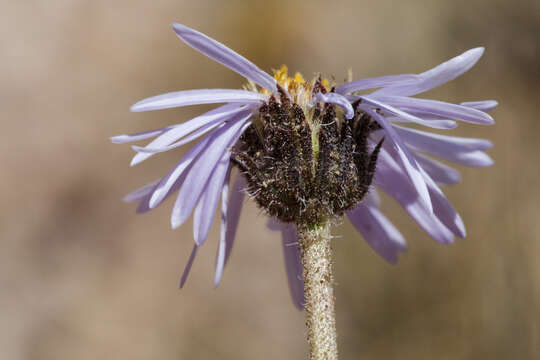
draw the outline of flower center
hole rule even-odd
[[[254,118],[252,124],[244,133],[233,150],[233,162],[245,176],[248,184],[247,190],[261,208],[282,221],[305,225],[316,225],[335,216],[340,216],[360,202],[368,190],[372,180],[381,143],[370,152],[367,139],[370,133],[379,129],[379,125],[363,112],[356,110],[353,119],[346,119],[340,110],[331,104],[311,103],[315,93],[331,91],[329,82],[318,77],[307,83],[299,72],[293,77],[288,76],[286,67],[282,66],[280,70],[274,71],[274,76],[281,87],[279,99],[272,94],[267,103],[263,104]]]
[[[288,69],[286,65],[282,65],[279,70],[273,70],[274,76],[279,85],[289,93],[292,101],[300,106],[305,113],[310,107],[314,88],[317,84],[326,92],[330,91],[331,87],[329,80],[324,78],[315,78],[307,83],[301,73],[296,72],[293,78],[288,75]],[[270,95],[270,94],[266,89],[262,89],[261,92]]]

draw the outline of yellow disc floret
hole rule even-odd
[[[274,78],[278,83],[282,87],[289,93],[293,101],[305,109],[306,109],[311,100],[313,88],[319,77],[317,77],[307,83],[301,73],[297,72],[291,78],[288,73],[288,69],[286,65],[282,65],[279,70],[273,69]],[[328,79],[321,79],[320,84],[328,91],[330,90],[331,86]],[[259,91],[265,94],[270,95],[267,89],[260,89]],[[249,90],[254,90],[253,87]]]

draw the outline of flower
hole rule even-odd
[[[268,228],[281,231],[290,289],[295,303],[301,309],[303,302],[302,268],[296,238],[296,226],[312,224],[345,214],[375,252],[391,263],[396,263],[398,254],[407,248],[403,236],[381,212],[377,191],[381,190],[394,198],[429,235],[439,242],[450,243],[455,236],[466,237],[463,221],[438,186],[460,182],[460,173],[430,156],[473,167],[489,166],[493,162],[484,151],[493,145],[487,140],[440,135],[406,126],[411,124],[446,130],[455,128],[458,121],[480,124],[492,124],[493,120],[487,113],[498,104],[492,100],[455,104],[412,97],[456,78],[471,68],[482,55],[484,48],[475,48],[420,74],[393,75],[347,82],[337,86],[319,76],[308,82],[299,73],[290,78],[284,65],[271,76],[243,57],[219,42],[181,24],[173,24],[174,32],[188,45],[246,78],[248,82],[244,89],[204,89],[173,92],[145,99],[131,106],[135,112],[211,103],[226,103],[184,123],[146,132],[111,137],[113,144],[156,138],[145,147],[133,146],[136,153],[130,165],[135,165],[158,153],[176,148],[205,135],[164,177],[125,196],[125,202],[139,202],[137,212],[143,213],[153,209],[174,193],[179,192],[171,214],[172,228],[178,228],[193,214],[195,244],[181,279],[183,287],[198,249],[207,239],[213,217],[221,200],[221,230],[214,283],[218,285],[232,248],[245,191],[272,217]],[[229,189],[232,165],[241,171]],[[365,96],[357,92],[378,88]]]

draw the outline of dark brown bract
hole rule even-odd
[[[380,128],[378,124],[355,106],[355,116],[348,121],[332,104],[315,104],[310,110],[304,110],[282,93],[279,100],[273,96],[259,110],[258,117],[240,138],[233,151],[233,162],[245,176],[248,184],[247,191],[261,208],[281,221],[313,226],[336,216],[341,216],[343,212],[352,208],[363,199],[372,181],[382,140],[373,151],[369,151],[367,139],[370,133]]]

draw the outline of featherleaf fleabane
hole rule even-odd
[[[165,176],[128,195],[124,200],[139,203],[137,212],[144,213],[158,206],[173,194],[178,193],[171,216],[172,227],[179,227],[193,214],[195,244],[182,278],[183,285],[200,246],[206,241],[215,211],[220,207],[222,220],[215,280],[218,285],[231,251],[245,193],[249,194],[262,209],[271,216],[273,229],[281,230],[291,290],[295,304],[302,309],[304,299],[299,248],[296,243],[300,229],[317,227],[345,214],[377,254],[393,264],[406,248],[405,239],[380,210],[379,190],[389,195],[434,239],[443,243],[452,243],[454,236],[465,237],[465,227],[459,215],[444,195],[440,186],[460,182],[459,171],[435,158],[473,167],[485,167],[494,163],[485,152],[492,145],[488,140],[457,137],[430,133],[430,129],[452,130],[460,121],[486,125],[494,122],[488,112],[498,105],[494,100],[453,103],[411,97],[453,80],[474,66],[484,52],[483,48],[472,49],[425,72],[369,78],[337,84],[318,76],[308,81],[299,72],[290,77],[286,65],[274,71],[272,76],[224,45],[197,31],[175,23],[173,28],[178,37],[188,45],[246,78],[244,89],[212,89],[184,90],[155,96],[136,103],[131,111],[145,111],[201,104],[224,104],[189,121],[155,130],[110,138],[116,144],[155,138],[147,146],[132,146],[136,153],[131,163],[135,165],[158,153],[176,148],[194,140],[199,140]],[[233,166],[240,170],[230,187]]]

